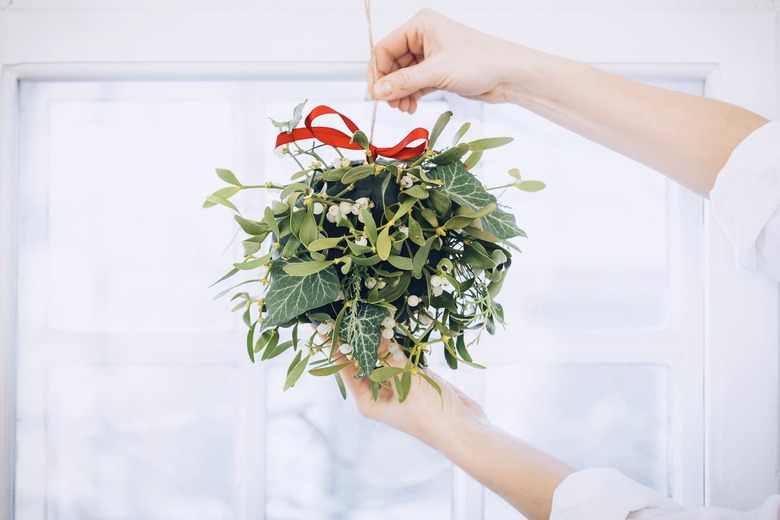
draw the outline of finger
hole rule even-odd
[[[417,57],[422,57],[424,54],[424,37],[421,27],[420,17],[418,15],[413,17],[386,36],[375,46],[375,55],[377,62],[377,69],[382,74],[386,74],[392,71],[397,64],[408,65],[409,62],[403,63],[403,58],[408,60],[408,56]]]
[[[383,69],[381,69],[377,65],[376,75],[374,69],[373,64],[369,63],[366,73],[366,77],[369,89],[369,92],[373,92],[374,84],[375,82],[388,74],[409,66],[419,63],[422,59],[415,56],[410,53],[407,53],[394,61]]]
[[[440,83],[439,72],[431,60],[426,60],[412,66],[406,67],[390,73],[381,78],[374,86],[373,91],[374,96],[378,99],[385,100],[391,100],[404,98],[424,89],[438,88]]]

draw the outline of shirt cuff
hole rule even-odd
[[[660,493],[645,487],[629,479],[614,469],[588,469],[569,475],[557,488],[553,497],[551,520],[581,520],[587,518],[597,518],[601,520],[625,520],[633,512],[648,508],[669,512],[683,511],[682,507]]]
[[[775,221],[780,220],[780,128],[780,122],[774,121],[766,124],[754,131],[737,146],[724,167],[719,173],[710,195],[711,205],[715,219],[721,226],[735,250],[737,265],[751,271],[761,264],[776,278],[780,278],[780,259],[773,259],[777,252],[764,249],[776,247],[773,237],[766,237],[765,229]]]

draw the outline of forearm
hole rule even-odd
[[[720,170],[735,147],[750,133],[767,122],[765,118],[744,109],[719,101],[658,88],[625,79],[584,64],[532,50],[515,44],[509,44],[502,57],[505,61],[502,82],[502,96],[506,101],[518,104],[562,126],[651,167],[704,196],[708,195]]]
[[[464,416],[453,421],[432,444],[437,449],[476,480],[503,498],[530,520],[549,519],[553,494],[558,486],[574,469],[551,456],[515,438],[491,424],[487,419],[475,416]]]

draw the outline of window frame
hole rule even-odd
[[[19,82],[29,79],[243,79],[311,76],[316,78],[361,77],[365,70],[365,35],[354,30],[314,48],[295,43],[286,56],[276,56],[270,43],[285,35],[286,23],[330,27],[362,23],[362,6],[318,13],[316,3],[304,14],[273,8],[270,13],[242,2],[193,11],[173,0],[135,11],[117,0],[98,10],[87,0],[75,0],[63,11],[59,2],[22,0],[0,5],[0,252],[0,376],[2,380],[0,411],[0,511],[13,518],[13,477],[15,405],[14,343],[17,206],[16,200]],[[777,117],[780,50],[778,2],[723,2],[710,6],[691,0],[657,11],[649,0],[632,9],[605,2],[585,9],[573,2],[557,2],[554,7],[507,8],[511,12],[523,11],[521,19],[492,28],[498,15],[469,9],[465,1],[454,2],[449,15],[513,40],[521,33],[525,44],[584,61],[621,73],[690,74],[705,79],[706,96],[739,104],[773,119]],[[768,494],[778,491],[778,331],[779,285],[764,275],[746,273],[735,266],[731,248],[705,203],[704,214],[704,397],[705,437],[704,460],[704,503],[737,508],[756,507]],[[397,11],[375,9],[374,20],[383,19],[382,28],[389,30],[413,14],[418,6],[402,4]],[[745,49],[718,36],[746,24],[750,26],[751,59],[744,58]],[[132,47],[105,31],[122,19],[122,31],[150,36]],[[632,33],[637,43],[616,48],[609,43]],[[169,17],[186,12],[190,17],[172,28]],[[266,35],[251,34],[259,19],[268,30]],[[193,45],[160,47],[166,41],[187,41]],[[659,26],[669,29],[664,38],[652,38]],[[202,34],[214,30],[214,37],[203,39]],[[587,39],[590,34],[601,34],[600,40]],[[746,373],[753,384],[744,385]]]

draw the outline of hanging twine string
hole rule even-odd
[[[374,83],[375,85],[378,80],[378,72],[375,49],[372,29],[371,10],[371,4],[370,0],[364,0],[364,5],[368,31],[368,36],[370,48],[370,58],[373,75]],[[373,142],[377,111],[378,101],[374,96],[373,91],[369,92],[369,94],[373,102],[369,141]]]

